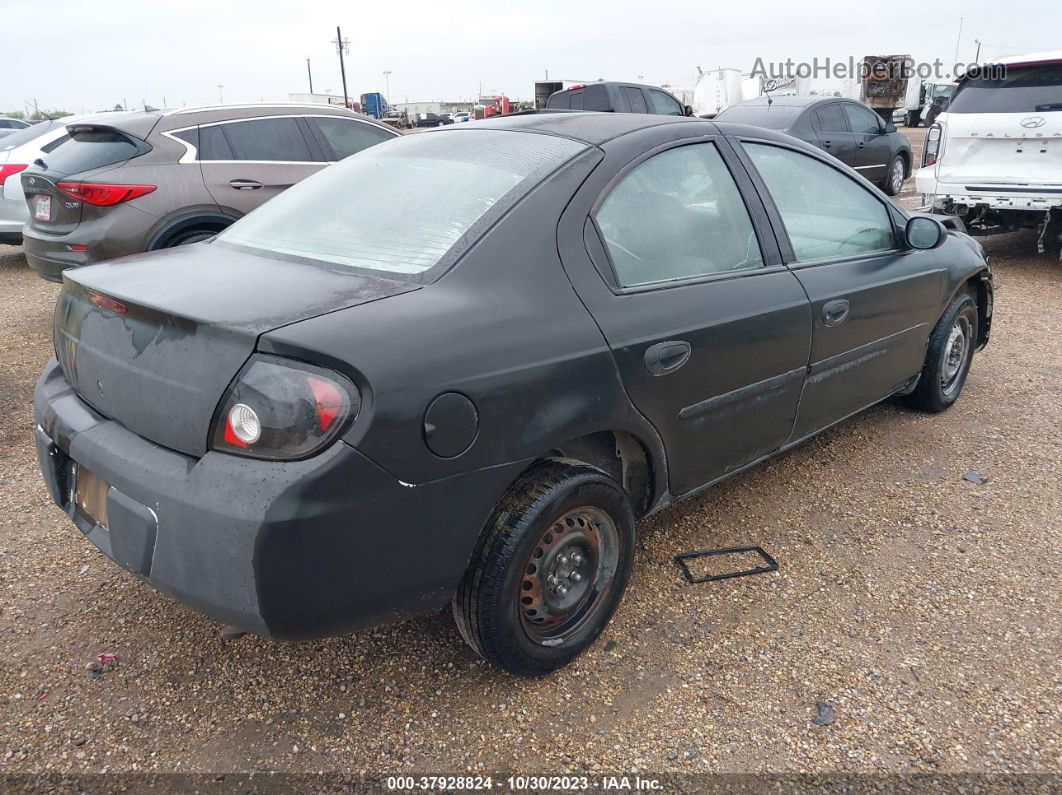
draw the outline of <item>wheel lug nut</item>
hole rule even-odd
[[[573,572],[570,576],[570,580],[575,583],[579,583],[582,579],[582,575],[578,572]]]
[[[559,563],[562,565],[566,565],[569,561],[567,556],[562,555],[559,559]]]
[[[582,563],[583,559],[580,553],[574,552],[571,556],[571,560],[574,564],[578,565]]]
[[[562,596],[568,592],[568,587],[562,584],[557,587],[557,593]]]

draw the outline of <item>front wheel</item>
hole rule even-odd
[[[962,293],[953,300],[930,335],[926,358],[917,387],[907,398],[909,404],[924,411],[935,413],[949,408],[959,397],[970,368],[978,331],[978,317],[976,305],[970,295]]]
[[[567,664],[593,642],[608,623],[625,590],[633,558],[635,533],[633,512],[627,495],[611,477],[593,467],[549,461],[532,468],[512,486],[495,510],[481,538],[469,568],[453,602],[454,619],[463,637],[476,652],[497,667],[521,676],[541,676]]]

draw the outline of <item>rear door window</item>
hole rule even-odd
[[[683,109],[673,98],[663,92],[651,89],[649,92],[651,101],[653,105],[653,112],[657,114],[683,116]]]
[[[624,86],[622,90],[631,106],[631,111],[637,113],[647,113],[648,109],[641,89],[636,87]]]
[[[874,135],[878,134],[881,130],[877,114],[853,103],[842,103],[843,109],[851,126],[852,132],[859,134]]]
[[[364,149],[395,137],[390,131],[379,128],[371,124],[344,118],[313,117],[306,120],[318,134],[318,138],[328,160],[340,160]]]
[[[948,113],[1032,113],[1062,110],[1062,64],[1049,64],[1035,67],[1011,67],[1004,78],[972,78],[961,83],[948,106]]]
[[[306,162],[314,159],[296,119],[289,118],[268,118],[228,123],[220,126],[236,160],[245,161],[290,162]]]
[[[198,159],[202,161],[230,161],[235,159],[232,151],[219,124],[199,128],[199,150]]]
[[[64,141],[49,153],[46,161],[48,170],[68,174],[84,172],[120,163],[150,150],[146,143],[113,129],[101,128],[75,128]]]
[[[814,111],[813,115],[818,132],[850,132],[846,117],[840,106],[840,103],[830,103]]]
[[[583,109],[590,111],[606,111],[611,110],[606,87],[602,85],[591,85],[583,88]]]

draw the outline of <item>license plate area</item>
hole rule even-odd
[[[38,194],[35,198],[35,209],[34,216],[35,220],[46,221],[50,221],[51,217],[52,199],[51,195],[43,194]]]
[[[76,479],[75,494],[75,506],[78,513],[90,521],[101,526],[106,529],[108,525],[107,494],[110,488],[109,484],[88,470],[78,466]]]

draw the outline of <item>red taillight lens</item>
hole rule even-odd
[[[333,371],[292,360],[258,354],[252,358],[233,382],[218,407],[211,435],[211,449],[252,457],[276,460],[290,460],[304,458],[318,452],[334,440],[357,414],[361,405],[361,395],[349,379]]]
[[[105,184],[97,183],[68,182],[60,182],[57,186],[60,191],[69,196],[95,206],[112,206],[138,198],[156,190],[156,186],[150,185]]]
[[[0,187],[2,187],[8,177],[27,169],[27,164],[5,164],[0,166]]]
[[[940,123],[935,123],[930,127],[925,140],[923,156],[923,166],[927,166],[935,164],[939,157],[943,134],[943,127]]]

